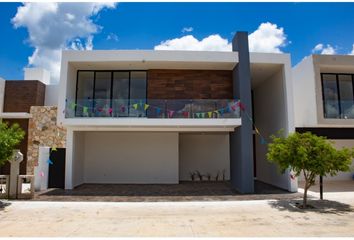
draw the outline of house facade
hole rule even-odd
[[[287,134],[295,131],[293,87],[291,72],[290,54],[250,53],[248,46],[248,33],[239,31],[232,40],[233,52],[183,51],[147,51],[143,50],[129,51],[63,51],[59,84],[51,84],[43,80],[45,74],[35,75],[45,86],[44,106],[32,106],[28,112],[28,152],[27,173],[34,174],[39,179],[48,174],[48,152],[50,148],[65,148],[65,189],[71,189],[84,183],[123,184],[176,184],[182,181],[191,181],[193,173],[197,172],[213,180],[229,180],[234,188],[243,193],[254,193],[254,181],[258,180],[292,192],[297,190],[297,181],[288,170],[282,175],[275,165],[266,160],[266,147],[270,136],[282,129]]]
[[[354,147],[354,56],[346,55],[311,55],[303,60],[293,68],[292,72],[293,80],[295,119],[295,125],[296,131],[301,132],[309,131],[321,136],[324,136],[333,141],[336,148],[349,147]],[[333,177],[329,177],[326,179],[335,180],[348,180],[352,179],[354,170],[350,172],[340,173]],[[351,168],[354,169],[354,161]]]
[[[181,181],[191,180],[191,173],[197,171],[203,174],[230,180],[234,188],[243,193],[254,192],[254,178],[291,191],[296,191],[296,182],[290,178],[290,173],[280,174],[275,166],[267,162],[265,157],[266,145],[260,142],[269,140],[267,136],[283,128],[286,133],[294,131],[290,57],[286,54],[263,54],[249,53],[247,34],[240,32],[233,38],[233,52],[155,51],[63,51],[62,58],[58,111],[58,125],[67,128],[65,187],[69,189],[84,183],[152,183],[175,184]]]

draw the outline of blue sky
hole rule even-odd
[[[292,54],[292,64],[294,65],[310,54],[317,45],[317,53],[336,54],[347,54],[353,51],[354,37],[354,3],[122,3],[112,6],[90,6],[85,10],[80,6],[67,4],[58,10],[58,6],[40,8],[38,20],[33,11],[39,7],[26,6],[14,22],[10,20],[17,15],[20,3],[0,3],[1,10],[0,19],[1,42],[0,55],[0,76],[6,79],[23,79],[23,68],[29,65],[46,68],[51,71],[58,72],[60,59],[58,54],[62,48],[73,49],[152,49],[159,44],[161,48],[192,47],[224,49],[228,48],[234,32],[239,30],[254,33],[252,37],[255,51],[279,51]],[[63,26],[63,16],[72,22],[71,27]],[[84,28],[80,22],[82,18],[86,19]],[[207,38],[216,34],[220,37]],[[165,42],[174,38],[174,42]],[[270,46],[264,46],[269,41]],[[181,32],[184,27],[187,31]],[[48,33],[43,34],[42,29]],[[184,37],[191,34],[189,38]],[[27,59],[32,56],[32,60]]]

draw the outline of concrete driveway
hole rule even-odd
[[[0,236],[56,237],[68,236],[73,237],[87,237],[148,236],[154,237],[179,236],[193,237],[198,236],[206,237],[269,236],[281,236],[285,237],[300,236],[308,237],[313,236],[354,236],[354,195],[351,199],[347,198],[347,204],[333,201],[316,202],[318,209],[303,212],[285,200],[271,200],[199,202],[72,202],[18,201],[6,202],[10,204],[0,210]]]

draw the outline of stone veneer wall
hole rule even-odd
[[[57,126],[57,107],[53,106],[32,106],[30,109],[30,113],[33,117],[29,120],[28,131],[28,140],[27,163],[27,174],[34,174],[34,167],[38,165],[38,159],[39,147],[42,146],[61,148],[65,148],[66,142],[66,129],[62,127]]]

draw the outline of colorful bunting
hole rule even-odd
[[[156,108],[156,113],[158,116],[161,112],[161,109],[157,107]]]
[[[71,103],[70,106],[70,107],[73,111],[77,105],[76,103]]]
[[[239,107],[240,107],[240,108],[243,112],[245,109],[245,107],[243,103],[239,101],[235,104]]]
[[[212,112],[209,112],[207,113],[209,118],[211,118],[212,114]]]
[[[47,162],[49,165],[53,165],[53,163],[50,158],[49,160],[48,158]]]
[[[40,177],[44,177],[44,172],[42,171],[39,173]]]
[[[256,128],[258,127],[255,127],[255,131],[259,136],[260,134],[260,133],[258,129]]]
[[[149,106],[148,104],[144,104],[144,110],[146,110],[150,107]]]
[[[137,110],[138,108],[138,104],[133,104],[133,108]]]
[[[120,109],[122,110],[120,111],[124,113],[125,111],[125,106],[123,105],[121,105]]]
[[[109,108],[108,111],[109,114],[112,114],[113,110],[112,108]]]
[[[55,146],[51,148],[52,153],[53,151],[57,151],[57,148]]]
[[[171,118],[172,118],[173,115],[175,111],[169,110],[168,113],[168,117]]]
[[[243,103],[239,101],[236,104],[249,120],[252,124],[254,128],[257,135],[259,135],[260,139],[260,142],[262,145],[266,145],[267,143],[266,139],[264,138],[258,129],[255,125],[253,120],[251,116],[246,112],[248,111],[245,111],[245,107]]]
[[[83,108],[83,112],[84,114],[88,114],[88,107],[84,106]]]
[[[189,116],[189,112],[187,111],[183,111],[183,113],[182,113],[185,118],[188,118]]]

